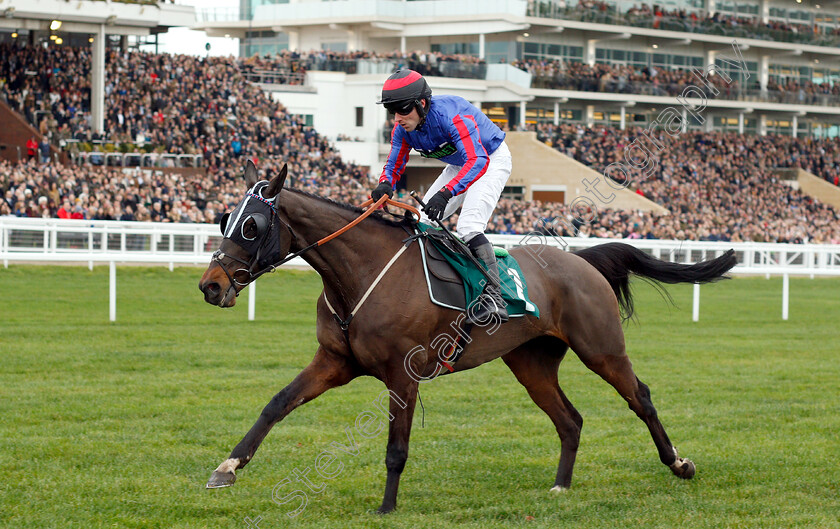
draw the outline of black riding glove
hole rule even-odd
[[[448,189],[444,188],[437,192],[426,204],[424,211],[431,220],[438,221],[442,219],[444,214],[445,209],[448,202],[452,197],[452,193]]]
[[[371,197],[374,202],[376,202],[384,195],[388,195],[389,198],[393,197],[393,188],[391,184],[387,182],[381,182],[371,193]]]

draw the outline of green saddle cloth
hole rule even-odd
[[[507,304],[506,308],[510,316],[520,316],[528,313],[539,318],[539,308],[529,299],[525,278],[516,260],[511,256],[507,250],[500,248],[494,248],[499,271],[503,299]],[[434,236],[429,239],[464,280],[467,306],[481,294],[487,281],[485,277],[467,257],[460,253],[452,251],[448,246],[440,242]],[[425,223],[418,223],[419,230],[424,233],[428,231],[441,232],[441,230]]]

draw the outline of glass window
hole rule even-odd
[[[251,20],[255,10],[258,6],[276,4],[284,4],[289,3],[289,0],[240,0],[240,8],[242,20]]]
[[[757,79],[757,69],[758,63],[754,61],[746,61],[747,70],[750,74],[750,78],[746,80],[746,74],[737,66],[725,63],[719,59],[716,59],[715,63],[717,71],[725,72],[731,79],[739,81],[746,81],[748,82],[753,79]]]
[[[734,13],[736,9],[736,4],[731,1],[723,1],[717,3],[715,7],[717,11],[728,13]]]
[[[341,52],[347,52],[347,41],[341,42],[321,42],[321,49],[326,51]]]
[[[240,55],[244,57],[250,57],[257,54],[262,55],[273,55],[287,49],[289,40],[287,34],[283,33],[277,33],[269,31],[263,32],[246,32],[246,38],[240,40]]]
[[[479,56],[479,42],[466,42],[464,43],[451,43],[431,44],[431,52],[438,52],[447,55],[468,55]]]
[[[583,46],[571,46],[559,44],[530,41],[525,43],[522,48],[523,59],[542,59],[557,60],[575,62],[581,62],[583,55]],[[604,50],[596,50],[596,54]]]
[[[486,41],[485,46],[485,61],[492,64],[504,62],[507,63],[512,62],[515,58],[515,49],[514,42],[498,41]]]
[[[504,186],[501,196],[504,198],[516,199],[520,200],[524,198],[524,186]]]

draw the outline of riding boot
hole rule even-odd
[[[467,320],[472,324],[486,325],[492,315],[496,315],[501,322],[508,322],[509,316],[499,288],[488,282],[479,298],[467,312]],[[469,241],[468,245],[476,257],[484,263],[490,276],[500,283],[500,280],[497,263],[492,245],[482,233]]]

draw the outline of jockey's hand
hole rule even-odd
[[[440,221],[443,217],[446,206],[448,202],[451,198],[452,194],[448,189],[444,188],[439,191],[429,199],[425,206],[424,211],[429,218],[434,221]]]
[[[393,189],[390,183],[386,182],[381,182],[371,193],[371,197],[375,204],[383,195],[388,195],[389,198],[393,197]]]

